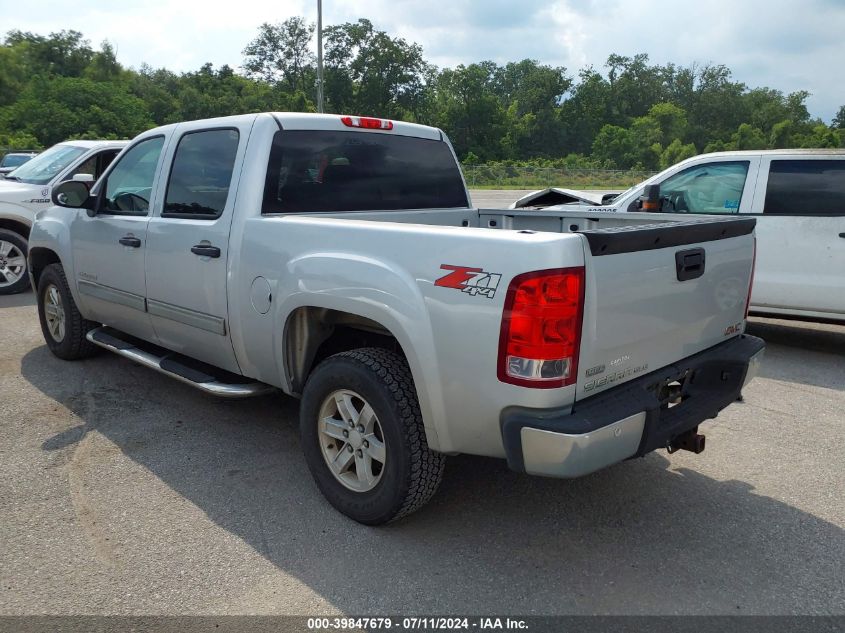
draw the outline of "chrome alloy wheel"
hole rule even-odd
[[[58,289],[55,285],[51,284],[45,289],[44,296],[44,313],[49,333],[54,340],[59,343],[64,339],[66,330],[66,322],[64,309],[61,296]]]
[[[26,261],[25,257],[18,247],[9,242],[0,239],[0,287],[6,287],[11,285],[17,283],[26,272]]]
[[[380,424],[372,408],[367,401],[354,391],[346,390],[337,390],[328,395],[323,402],[317,419],[319,440],[322,454],[330,470],[336,479],[347,488],[356,492],[368,492],[378,484],[384,471],[386,452],[385,442]]]

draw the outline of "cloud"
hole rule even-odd
[[[367,17],[379,28],[423,45],[426,59],[441,67],[489,59],[502,63],[528,58],[566,67],[572,75],[589,64],[601,69],[609,53],[631,55],[646,51],[653,63],[720,63],[732,68],[734,78],[752,87],[766,86],[787,92],[805,89],[813,93],[808,102],[811,113],[829,120],[845,100],[838,85],[837,70],[845,65],[845,4],[840,0],[805,0],[800,5],[790,0],[714,0],[692,3],[669,0],[520,0],[369,0],[323,0],[324,24],[335,24]],[[83,32],[95,45],[106,38],[116,47],[121,63],[137,67],[143,62],[180,71],[194,70],[206,62],[237,67],[243,62],[241,52],[262,22],[278,22],[297,14],[316,22],[315,0],[288,0],[284,3],[255,0],[239,0],[235,11],[231,3],[214,0],[95,2],[91,0],[69,3],[50,0],[40,2],[38,13],[17,0],[0,0],[4,27],[44,33],[71,28]]]

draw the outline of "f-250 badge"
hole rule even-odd
[[[495,296],[502,274],[487,272],[480,268],[443,264],[440,268],[451,272],[436,280],[434,285],[442,287],[457,289],[472,296],[480,295],[491,299]]]

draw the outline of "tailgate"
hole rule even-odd
[[[719,219],[620,227],[581,232],[586,239],[586,272],[585,307],[578,372],[576,399],[581,399],[628,381],[702,351],[737,335],[744,329],[744,316],[754,257],[754,219]]]

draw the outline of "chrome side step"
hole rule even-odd
[[[87,332],[86,338],[94,344],[213,395],[228,398],[244,398],[272,393],[277,389],[267,384],[250,380],[245,378],[205,364],[145,342],[105,326]]]

